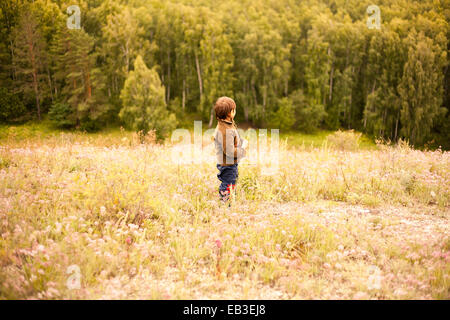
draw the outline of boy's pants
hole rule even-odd
[[[225,201],[228,200],[230,193],[234,190],[237,178],[238,178],[238,164],[234,164],[230,166],[222,166],[219,164],[217,164],[217,167],[220,172],[216,175],[221,182],[219,189],[220,198]]]

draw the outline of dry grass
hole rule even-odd
[[[307,298],[450,299],[450,242],[449,235],[450,153],[439,151],[417,151],[404,144],[394,147],[381,145],[375,150],[348,151],[325,146],[313,149],[281,147],[279,174],[263,175],[264,165],[240,164],[237,196],[231,208],[219,206],[217,196],[216,164],[205,161],[196,164],[180,166],[172,163],[169,146],[140,143],[140,137],[126,132],[113,135],[60,134],[37,139],[2,139],[0,150],[0,299],[105,298],[186,299],[208,298],[289,299]],[[67,268],[74,264],[80,268],[81,289],[69,289]]]

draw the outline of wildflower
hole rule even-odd
[[[402,290],[404,289],[399,288],[394,291],[394,295],[398,296],[402,296],[406,294],[406,291]]]
[[[353,297],[354,300],[366,300],[370,297],[369,296],[367,293],[359,291],[359,292],[356,293]]]
[[[131,245],[132,241],[131,237],[127,237],[126,239],[126,243],[129,245]]]
[[[222,243],[221,240],[217,239],[216,241],[215,239],[216,246],[220,249],[222,247]]]
[[[128,225],[131,230],[134,230],[139,228],[139,226],[131,223],[128,224]]]
[[[373,290],[373,289],[378,290],[381,288],[381,276],[377,274],[372,274],[374,275],[369,276],[368,281],[368,289]]]

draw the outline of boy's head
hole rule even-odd
[[[216,115],[216,118],[219,119],[224,120],[228,118],[233,119],[236,113],[236,104],[234,100],[228,97],[224,96],[219,98],[218,98],[214,106],[214,110]]]

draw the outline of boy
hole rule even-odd
[[[215,102],[214,109],[218,122],[214,136],[215,147],[217,159],[217,167],[219,171],[218,178],[221,182],[219,189],[220,198],[224,203],[229,199],[231,192],[233,192],[235,188],[236,180],[238,176],[238,163],[243,156],[244,158],[248,142],[240,137],[234,122],[234,117],[236,113],[236,105],[233,99],[226,97],[221,97]]]

